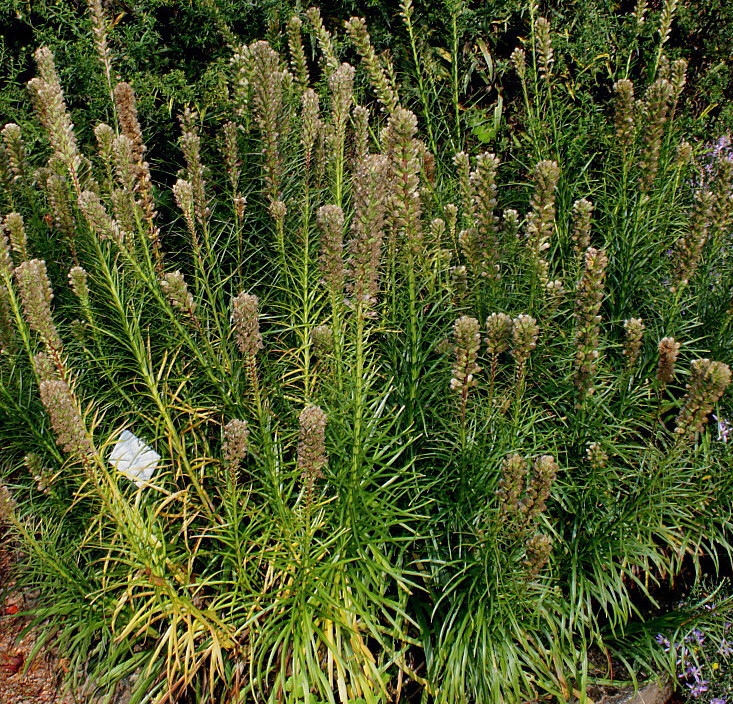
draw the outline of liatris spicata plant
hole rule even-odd
[[[319,260],[320,269],[323,282],[332,295],[338,299],[343,295],[345,276],[345,267],[343,259],[343,246],[344,216],[342,209],[336,205],[322,205],[317,212],[317,220],[321,235],[321,252]]]
[[[204,167],[201,161],[200,152],[200,139],[196,125],[198,114],[187,107],[179,118],[181,126],[181,133],[180,144],[186,163],[186,172],[193,196],[194,208],[196,220],[203,228],[207,228],[211,212],[208,203],[206,192],[206,182],[204,176]]]
[[[528,538],[526,545],[526,556],[523,563],[528,573],[528,580],[531,581],[535,579],[546,565],[552,552],[553,545],[553,541],[551,537],[543,533],[538,533]]]
[[[538,336],[539,336],[539,327],[535,318],[526,314],[521,314],[513,319],[512,334],[511,353],[515,360],[515,381],[518,395],[522,393],[526,374],[526,369],[531,351],[535,349]]]
[[[354,205],[355,211],[351,229],[353,235],[348,244],[349,255],[347,265],[349,280],[347,291],[351,294],[354,304],[369,308],[376,303],[382,242],[384,234],[387,185],[386,181],[389,163],[386,157],[371,154],[358,166],[354,180]]]
[[[58,351],[62,349],[62,343],[53,320],[50,304],[54,297],[48,276],[45,261],[36,259],[21,263],[15,271],[15,274],[21,298],[26,322],[39,335],[46,346]]]
[[[328,462],[325,446],[325,430],[328,418],[320,407],[312,405],[307,407],[300,413],[299,420],[300,431],[297,452],[297,466],[309,500],[315,481],[323,476],[323,471]]]
[[[222,456],[225,463],[230,469],[235,477],[240,465],[247,455],[249,444],[249,425],[247,421],[238,419],[231,419],[224,427],[224,438],[222,446]]]
[[[584,198],[575,201],[572,208],[573,228],[572,233],[573,247],[574,251],[577,256],[584,255],[590,244],[591,221],[593,212],[593,203]]]
[[[660,397],[668,384],[673,380],[675,372],[676,362],[681,346],[673,337],[665,337],[658,343],[658,361],[656,375],[656,379],[658,383]]]
[[[374,50],[364,19],[359,17],[352,17],[345,26],[350,38],[361,58],[368,72],[371,84],[379,100],[389,113],[393,113],[399,105],[399,99],[396,87],[379,61]]]
[[[668,118],[668,113],[673,90],[671,84],[665,78],[659,78],[648,88],[643,105],[643,111],[645,119],[643,135],[644,145],[639,164],[639,168],[642,174],[639,180],[639,187],[642,192],[648,192],[652,187],[657,176],[662,138],[665,124]]]
[[[77,459],[88,460],[94,452],[94,448],[90,439],[79,409],[78,400],[66,381],[57,379],[53,380],[41,380],[39,387],[41,399],[49,415],[52,427],[56,437],[56,442],[64,451]]]
[[[581,404],[593,391],[593,381],[599,356],[598,345],[599,341],[600,319],[599,312],[603,301],[605,273],[609,261],[604,251],[590,247],[586,250],[584,271],[576,293],[575,323],[576,327],[574,340],[576,349],[574,382],[579,392]]]
[[[676,241],[673,259],[673,269],[674,283],[671,287],[673,291],[678,290],[688,284],[698,267],[702,254],[703,248],[707,240],[714,212],[714,194],[709,190],[702,190],[695,194],[695,206],[690,221],[689,230]]]
[[[514,453],[504,458],[502,462],[501,476],[496,494],[499,504],[499,522],[507,520],[511,523],[519,519],[520,509],[520,499],[524,491],[525,478],[528,471],[527,461],[518,453]]]
[[[497,193],[496,174],[500,161],[494,154],[483,153],[476,156],[476,167],[468,176],[468,201],[472,225],[462,243],[463,250],[476,275],[494,279],[498,277],[498,266],[497,261],[499,253],[498,230],[498,218],[495,213],[497,205]]]
[[[28,246],[26,232],[22,215],[14,211],[6,216],[4,225],[9,237],[12,249],[16,254],[20,262],[28,260]]]
[[[259,327],[259,301],[257,296],[248,293],[242,292],[232,300],[232,318],[237,346],[245,359],[253,359],[263,347],[262,338]]]
[[[88,276],[86,270],[78,265],[70,269],[68,276],[69,282],[73,292],[79,300],[83,308],[88,308],[90,301],[88,283]]]
[[[68,114],[63,91],[56,70],[53,54],[48,47],[41,47],[34,54],[39,73],[38,77],[31,79],[28,84],[36,113],[44,127],[51,144],[54,155],[64,166],[74,186],[77,196],[81,193],[82,188],[79,171],[82,165],[82,158],[79,152],[73,124]]]
[[[537,53],[539,57],[539,69],[541,77],[548,82],[551,75],[552,65],[554,62],[554,58],[549,21],[543,17],[539,17],[536,22],[535,29],[536,35]]]
[[[626,334],[623,353],[626,358],[626,365],[629,370],[634,367],[640,355],[645,327],[642,318],[629,318],[624,323],[624,327]]]
[[[306,57],[303,45],[301,32],[303,23],[300,17],[295,15],[290,18],[287,24],[288,44],[291,61],[291,68],[300,88],[304,91],[308,89],[309,81],[309,75]]]
[[[533,173],[535,188],[531,201],[532,211],[527,215],[526,226],[526,233],[527,243],[531,258],[536,268],[538,277],[543,286],[547,284],[549,279],[549,263],[546,258],[546,252],[550,246],[550,241],[555,225],[555,192],[560,175],[560,171],[556,162],[548,160],[542,160],[536,166]]]
[[[586,458],[593,469],[599,471],[606,467],[608,460],[608,455],[603,449],[600,443],[596,441],[589,444],[586,450]]]
[[[716,402],[720,399],[731,380],[731,372],[729,366],[723,363],[706,359],[697,359],[692,362],[690,381],[686,386],[687,390],[683,405],[676,419],[674,432],[683,440],[693,440],[703,427]]]
[[[453,346],[455,358],[450,386],[458,393],[461,413],[461,418],[465,417],[469,393],[478,383],[476,376],[481,370],[477,362],[481,339],[479,322],[474,318],[467,316],[462,316],[456,320],[453,326],[453,336],[454,342]]]
[[[28,168],[25,146],[21,129],[16,123],[7,123],[2,130],[2,137],[4,145],[5,156],[7,164],[7,168],[11,175],[14,182],[24,179]]]
[[[161,288],[172,306],[180,310],[191,319],[195,319],[195,313],[196,305],[193,296],[189,290],[183,275],[180,271],[166,273],[160,281]]]
[[[625,152],[629,150],[633,145],[635,137],[634,104],[634,85],[630,79],[621,79],[614,84],[614,90],[616,95],[615,114],[616,135],[618,143]]]

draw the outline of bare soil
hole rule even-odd
[[[31,659],[31,654],[40,634],[33,629],[27,630],[30,619],[22,614],[32,605],[32,596],[16,587],[12,572],[15,555],[13,549],[0,527],[0,704],[74,704],[78,701],[61,686],[69,665],[52,649],[42,648]]]

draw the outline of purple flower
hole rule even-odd
[[[720,697],[717,697],[710,700],[710,704],[727,704],[725,699]]]
[[[726,657],[733,655],[733,648],[724,638],[720,644],[718,651],[719,654]]]
[[[708,691],[709,685],[707,681],[703,680],[701,681],[697,681],[693,684],[689,684],[685,685],[690,689],[690,695],[695,698],[698,697],[705,692]]]
[[[703,633],[700,629],[694,629],[691,634],[695,639],[695,640],[698,645],[702,645],[704,643],[705,637]]]
[[[669,652],[671,647],[670,641],[665,637],[661,634],[659,634],[655,637],[655,641],[660,645],[664,646],[664,652]]]
[[[713,418],[717,421],[718,435],[718,440],[721,440],[725,443],[727,443],[729,435],[733,429],[733,426],[724,418],[719,418],[713,413]]]
[[[702,675],[701,666],[689,666],[685,671],[685,675],[688,677],[692,677],[698,683],[702,682]]]

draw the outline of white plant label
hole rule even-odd
[[[131,432],[123,430],[109,456],[109,463],[117,470],[140,487],[144,486],[152,477],[161,458],[159,454],[143,442]]]

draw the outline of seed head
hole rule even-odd
[[[656,376],[662,390],[674,379],[676,361],[680,350],[680,343],[671,337],[665,337],[658,343],[658,362]]]
[[[247,420],[231,419],[224,427],[224,439],[222,447],[222,453],[224,461],[231,469],[236,470],[247,455],[248,450],[249,430]]]
[[[236,342],[244,358],[253,358],[263,346],[262,339],[259,329],[259,317],[258,308],[259,302],[256,296],[243,292],[232,300],[232,317]]]
[[[45,345],[57,350],[61,350],[62,344],[52,318],[50,305],[53,298],[53,295],[44,260],[33,259],[22,263],[15,272],[26,321],[30,327],[38,333]]]
[[[42,402],[48,413],[56,436],[57,444],[67,453],[79,458],[87,458],[93,454],[94,450],[92,443],[86,432],[86,428],[82,419],[77,399],[65,380],[45,380],[40,382],[39,388]]]
[[[697,359],[692,362],[690,381],[687,385],[687,391],[683,406],[676,420],[675,433],[685,440],[693,440],[707,422],[714,405],[724,393],[731,380],[731,371],[727,364],[706,359]]]
[[[315,480],[321,478],[328,461],[325,446],[325,430],[328,419],[324,411],[317,406],[311,405],[302,410],[299,417],[300,432],[297,453],[297,466],[303,480],[307,487],[311,488]]]

